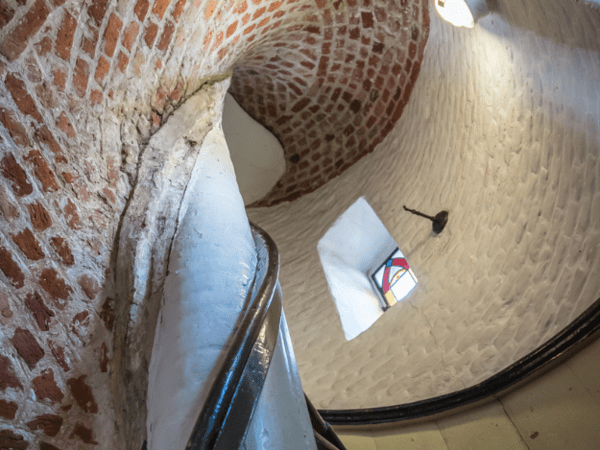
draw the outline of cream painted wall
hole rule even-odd
[[[235,170],[236,178],[244,203],[248,205],[258,200],[268,193],[285,171],[285,163],[282,146],[273,134],[255,120],[238,105],[231,95],[227,93],[223,107],[223,128]]]
[[[600,17],[597,9],[579,4],[571,20],[555,21],[558,11],[571,11],[568,0],[520,1],[502,0],[500,12],[490,14],[470,30],[454,28],[431,13],[431,32],[418,81],[403,115],[392,132],[377,149],[339,177],[313,193],[295,201],[269,208],[248,210],[250,218],[271,234],[281,251],[284,302],[304,389],[318,408],[357,408],[399,404],[438,395],[476,384],[531,351],[559,331],[600,295],[600,60],[597,46]],[[420,284],[409,300],[393,307],[367,331],[347,343],[318,258],[317,242],[345,209],[364,195],[409,259]],[[445,208],[450,211],[450,221],[441,236],[432,235],[430,223],[403,211],[402,204],[433,214]]]

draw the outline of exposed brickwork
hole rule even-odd
[[[0,45],[0,53],[5,56],[11,61],[15,60],[23,51],[26,47],[30,38],[37,33],[44,23],[50,11],[43,0],[37,0],[32,7],[18,24],[15,29],[6,36]]]
[[[27,228],[17,234],[11,235],[12,239],[19,248],[27,258],[34,261],[42,259],[45,255],[41,248],[39,243],[29,228]]]
[[[29,442],[24,439],[23,436],[15,433],[11,430],[0,430],[0,448],[9,450],[26,450],[29,446]]]
[[[10,401],[6,401],[0,398],[0,417],[9,420],[14,420],[15,416],[18,409],[18,404],[14,402]]]
[[[52,268],[49,268],[42,271],[39,281],[40,285],[51,297],[54,301],[63,300],[67,300],[73,291],[71,287],[59,276],[56,270]],[[63,304],[57,303],[57,305],[61,306]]]
[[[80,423],[77,423],[70,437],[71,439],[76,438],[87,444],[92,444],[96,445],[99,443],[94,440],[93,430],[87,427]]]
[[[172,112],[207,80],[236,66],[232,89],[243,96],[246,83],[254,90],[244,106],[253,109],[256,117],[267,117],[277,134],[289,140],[299,136],[297,129],[306,126],[306,138],[288,151],[289,170],[301,165],[310,180],[344,170],[351,163],[334,166],[339,159],[355,157],[371,144],[394,95],[391,76],[397,77],[394,87],[415,82],[411,72],[426,40],[426,26],[419,16],[408,17],[412,2],[390,2],[386,17],[379,16],[371,1],[359,6],[351,2],[264,1],[106,0],[90,1],[82,5],[62,0],[1,1],[0,22],[5,21],[0,47],[5,62],[0,64],[0,79],[4,80],[6,102],[0,109],[0,234],[0,286],[10,297],[0,299],[2,325],[10,338],[18,328],[28,331],[45,355],[30,372],[25,362],[6,367],[8,388],[19,394],[17,416],[24,419],[14,429],[31,441],[28,447],[49,450],[109,445],[114,435],[103,421],[115,423],[109,400],[109,377],[120,364],[112,334],[124,316],[122,298],[115,294],[115,262],[112,253],[121,215],[135,181],[140,145],[161,127]],[[385,60],[390,45],[412,41],[412,33],[404,37],[388,16],[400,17],[402,30],[416,24],[420,34],[415,41],[417,52],[408,71]],[[370,98],[364,92],[378,91],[385,110],[367,115]],[[292,181],[283,187],[285,198],[305,192],[304,181]],[[48,429],[53,434],[60,417],[62,425],[54,438],[46,442]],[[347,147],[351,156],[335,154]],[[266,84],[264,88],[254,86],[259,78]],[[141,448],[139,442],[124,447]],[[300,155],[309,146],[313,153]],[[124,431],[133,440],[137,433]],[[367,129],[366,145],[360,144]],[[33,388],[36,400],[28,397]]]
[[[13,74],[7,74],[5,81],[5,85],[10,92],[14,101],[21,112],[26,115],[30,116],[40,123],[44,121],[38,110],[33,99],[28,92],[24,82],[19,78]]]
[[[46,192],[52,192],[58,190],[59,187],[54,174],[51,170],[39,151],[33,149],[25,158],[25,160],[31,162],[34,167],[34,173],[42,185],[42,189]]]
[[[37,416],[34,420],[30,421],[26,424],[31,430],[35,430],[39,429],[43,430],[44,434],[48,436],[52,437],[56,436],[59,432],[63,423],[63,419],[61,416],[52,414],[42,414],[44,415]]]
[[[71,267],[74,263],[74,258],[71,251],[69,246],[68,241],[61,237],[55,236],[50,239],[50,243],[59,256],[63,264]]]
[[[17,120],[12,112],[4,108],[0,108],[0,121],[8,131],[14,142],[19,145],[25,147],[30,145],[30,141],[25,128],[21,123]]]
[[[15,194],[20,197],[28,195],[32,193],[33,189],[32,185],[28,181],[26,173],[18,163],[13,154],[8,154],[0,160],[0,169],[2,172],[3,176],[11,182],[11,186]]]
[[[63,393],[57,385],[55,380],[53,371],[52,369],[48,369],[32,380],[32,386],[36,395],[39,399],[46,400],[52,403],[60,403],[64,397]]]
[[[75,32],[77,27],[77,20],[67,11],[66,11],[56,39],[55,49],[57,55],[64,60],[69,60]]]
[[[38,202],[34,202],[36,203],[27,204],[27,208],[29,212],[30,216],[31,223],[34,228],[39,231],[43,231],[50,227],[53,223],[50,215],[44,206]]]
[[[4,247],[0,247],[0,269],[4,274],[12,283],[16,288],[20,288],[24,286],[24,275],[20,268],[13,258],[12,254]]]
[[[40,330],[43,331],[48,331],[49,327],[50,319],[55,315],[53,311],[48,308],[41,297],[36,291],[27,295],[24,303],[27,308],[32,312]]]
[[[110,17],[106,30],[104,38],[105,40],[105,47],[104,52],[108,57],[112,57],[114,54],[116,46],[118,42],[120,32],[123,26],[123,22],[117,15],[113,13]]]
[[[71,390],[71,393],[78,406],[85,412],[94,413],[98,413],[98,407],[94,398],[91,387],[85,383],[86,376],[84,375],[77,378],[70,378],[67,383]]]
[[[0,390],[4,391],[9,388],[23,389],[23,386],[15,374],[12,364],[9,358],[0,354]]]
[[[19,355],[25,362],[30,369],[33,370],[37,364],[44,356],[44,352],[30,331],[22,328],[17,328],[11,340],[11,342]]]

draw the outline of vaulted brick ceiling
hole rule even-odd
[[[286,172],[269,194],[254,205],[266,206],[293,199],[316,189],[345,170],[375,147],[389,132],[402,113],[418,76],[429,29],[428,2],[421,0],[359,1],[351,0],[346,3],[316,0],[316,8],[307,7],[309,2],[290,10],[298,9],[297,18],[289,17],[241,55],[235,66],[231,91],[235,98],[253,117],[266,126],[279,138],[283,146],[287,163]],[[245,29],[253,30],[254,24]]]

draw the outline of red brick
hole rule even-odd
[[[171,0],[155,0],[155,1],[152,8],[152,13],[156,15],[161,19],[163,18],[165,12],[169,5]]]
[[[50,37],[48,36],[43,37],[38,43],[35,44],[35,48],[39,56],[45,56],[52,48],[52,41]]]
[[[31,223],[36,230],[40,231],[44,231],[52,225],[52,219],[47,211],[39,202],[35,202],[27,205],[28,211],[29,209]]]
[[[238,22],[236,20],[235,22],[228,26],[226,33],[226,38],[228,38],[232,35],[234,34],[237,29]]]
[[[40,375],[32,380],[32,387],[38,399],[43,400],[47,400],[53,404],[60,403],[64,397],[64,394],[58,386],[54,378],[54,373],[51,368],[46,370]]]
[[[18,407],[17,403],[13,402],[8,402],[4,400],[0,399],[0,417],[3,417],[5,419],[12,420],[15,418]]]
[[[126,48],[128,52],[131,52],[132,47],[135,42],[137,36],[139,32],[139,26],[137,22],[132,22],[123,32],[122,44]]]
[[[74,35],[77,28],[77,22],[75,18],[66,11],[62,22],[57,34],[55,46],[55,53],[64,60],[68,61],[70,58]]]
[[[58,106],[58,100],[55,94],[54,90],[54,86],[52,86],[46,81],[44,81],[35,85],[35,90],[38,99],[44,108],[48,110],[52,110]]]
[[[34,314],[34,317],[41,331],[49,331],[49,326],[50,318],[54,316],[54,312],[47,307],[44,303],[42,298],[36,291],[27,295],[24,303],[27,308]]]
[[[79,97],[84,97],[87,87],[89,76],[89,66],[87,62],[81,58],[78,58],[75,68],[74,73],[73,80],[73,84],[76,92]]]
[[[74,263],[74,258],[71,251],[67,241],[60,237],[56,236],[51,238],[50,242],[51,245],[60,257],[63,263],[68,266],[72,266]]]
[[[66,85],[67,75],[66,71],[63,70],[59,68],[57,68],[52,71],[54,85],[61,91],[64,91],[64,89]]]
[[[15,331],[14,335],[10,340],[19,355],[25,362],[28,366],[30,370],[33,370],[37,364],[44,356],[44,352],[30,331],[24,329],[19,327]]]
[[[96,445],[98,444],[94,439],[93,434],[93,430],[84,426],[84,425],[80,423],[76,423],[75,427],[69,438],[72,439],[76,437],[80,439],[83,442],[87,444],[92,444]]]
[[[75,204],[69,199],[68,199],[63,211],[67,224],[71,229],[76,230],[81,228],[81,224],[80,221]]]
[[[57,415],[53,414],[44,414],[35,417],[32,421],[27,422],[27,426],[32,430],[36,430],[40,429],[43,430],[44,434],[50,437],[54,437],[58,434],[63,423],[63,418]]]
[[[23,386],[15,374],[10,360],[7,356],[0,355],[0,390],[4,391],[8,388],[18,388],[23,389]]]
[[[89,299],[93,300],[100,291],[101,289],[96,280],[88,275],[83,275],[78,278],[78,282],[84,292]]]
[[[172,16],[176,23],[181,15],[181,14],[185,5],[185,0],[178,0],[174,8]]]
[[[87,413],[98,413],[98,407],[95,401],[91,387],[87,384],[85,382],[86,375],[82,375],[77,378],[71,378],[67,381],[67,385],[70,387],[73,398],[82,410]]]
[[[66,113],[63,111],[59,117],[59,119],[56,124],[65,134],[71,138],[76,138],[76,134],[74,129]]]
[[[2,28],[10,22],[14,15],[14,9],[13,9],[4,1],[0,3],[0,28]]]
[[[48,443],[44,442],[40,442],[40,450],[62,450]]]
[[[104,37],[105,41],[105,47],[104,51],[107,56],[111,57],[114,55],[115,49],[119,39],[119,35],[121,30],[123,26],[123,22],[117,15],[113,13],[110,17],[105,33]]]
[[[12,283],[15,287],[20,288],[24,286],[24,275],[18,265],[14,260],[11,253],[4,247],[0,247],[0,269],[5,275]]]
[[[39,281],[42,288],[50,295],[53,300],[67,300],[69,296],[73,291],[71,287],[65,283],[64,279],[58,276],[58,274],[54,268],[47,268],[42,271]]]
[[[0,108],[0,120],[9,133],[14,142],[19,145],[24,146],[29,146],[30,142],[25,128],[14,116],[12,112],[4,108]]]
[[[90,100],[93,105],[98,105],[102,103],[103,97],[102,93],[98,90],[93,90],[90,94]]]
[[[36,136],[39,142],[43,144],[47,145],[50,150],[55,156],[56,162],[61,163],[66,163],[67,161],[64,155],[60,146],[54,138],[48,127],[44,126],[37,131]]]
[[[0,53],[8,58],[9,61],[13,61],[20,56],[27,46],[30,38],[37,33],[44,23],[50,11],[43,0],[37,0],[34,4],[20,21],[15,29],[5,37],[0,46]]]
[[[128,57],[124,52],[120,52],[118,57],[118,61],[117,65],[119,69],[124,74],[126,70],[129,62],[129,58]]]
[[[88,9],[88,12],[93,19],[98,28],[101,24],[108,8],[109,0],[94,0]]]
[[[101,56],[98,62],[96,69],[95,75],[95,79],[98,83],[98,84],[102,85],[104,79],[108,73],[110,69],[110,62],[103,56]]]
[[[98,31],[94,29],[95,35],[91,37],[84,36],[81,41],[81,49],[86,53],[92,58],[94,57],[95,53],[96,46],[98,38]]]
[[[142,22],[143,22],[149,8],[149,1],[147,0],[138,0],[134,8],[134,12],[137,16],[141,23]]]
[[[25,196],[31,194],[33,187],[28,181],[26,173],[18,163],[13,154],[7,154],[0,162],[0,168],[4,177],[10,181],[13,190],[17,196]]]
[[[154,23],[151,22],[146,28],[144,36],[144,40],[146,44],[149,48],[152,48],[152,46],[156,38],[158,30],[158,25]]]
[[[39,151],[35,150],[31,150],[25,159],[33,164],[34,168],[34,172],[41,183],[42,187],[45,192],[52,192],[58,190],[59,187],[56,180],[54,174],[48,166],[46,162]]]
[[[26,450],[29,446],[29,442],[25,440],[22,435],[19,435],[10,430],[6,429],[1,431],[0,432],[0,449],[5,450]]]
[[[22,113],[30,116],[40,123],[43,123],[43,118],[38,111],[34,101],[27,91],[27,89],[24,82],[13,74],[7,74],[5,81],[5,85],[10,92],[15,102]]]
[[[25,255],[28,259],[33,260],[38,260],[43,259],[45,255],[40,247],[38,242],[29,228],[25,228],[22,232],[11,236],[12,239],[19,248]]]
[[[167,50],[172,38],[175,28],[173,22],[167,22],[165,26],[161,37],[157,45],[158,50],[163,51]]]
[[[70,367],[68,366],[64,352],[64,349],[60,346],[49,340],[49,344],[52,353],[56,360],[59,366],[66,372],[70,371]]]

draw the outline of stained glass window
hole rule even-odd
[[[417,284],[417,280],[402,252],[397,248],[377,270],[372,274],[372,278],[376,286],[384,301],[383,309],[386,310],[405,297]]]

